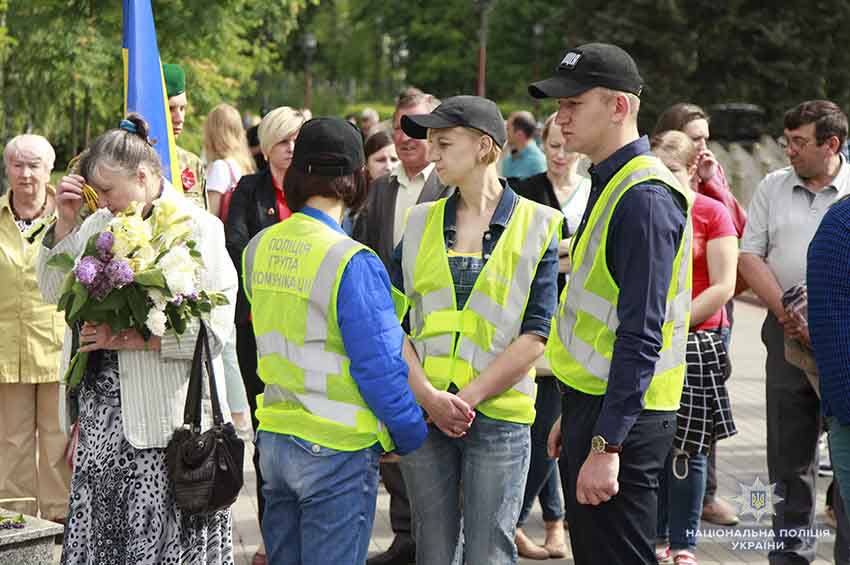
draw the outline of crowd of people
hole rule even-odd
[[[399,95],[389,124],[368,108],[352,120],[318,117],[290,107],[274,108],[247,130],[236,107],[216,105],[203,124],[203,158],[177,147],[180,177],[166,182],[143,116],[131,115],[95,139],[55,188],[49,182],[56,154],[46,138],[24,133],[7,142],[3,156],[10,190],[0,198],[0,275],[13,288],[0,299],[0,325],[8,334],[0,353],[0,506],[64,524],[62,564],[233,563],[230,510],[192,516],[177,508],[164,448],[181,420],[199,322],[162,338],[91,321],[69,328],[56,308],[65,278],[51,260],[61,253],[80,256],[89,238],[132,201],[150,210],[168,201],[184,213],[204,262],[203,286],[228,298],[205,319],[222,407],[242,437],[253,440],[261,544],[253,565],[314,563],[392,565],[498,564],[566,557],[569,547],[576,564],[695,563],[700,519],[726,526],[738,523],[734,509],[717,495],[717,443],[737,433],[728,389],[734,296],[749,289],[768,307],[765,323],[768,474],[782,500],[775,508],[773,565],[812,562],[818,444],[825,423],[836,474],[837,563],[850,563],[850,531],[840,492],[850,488],[850,295],[843,275],[850,266],[850,168],[844,155],[848,117],[834,102],[812,99],[786,111],[782,141],[790,165],[763,178],[746,212],[731,193],[724,170],[708,147],[710,116],[694,103],[677,103],[662,114],[650,136],[639,134],[637,123],[644,83],[632,56],[612,44],[592,43],[568,50],[551,77],[528,85],[531,97],[557,99],[558,111],[541,121],[525,110],[504,117],[495,102],[476,96],[437,97],[410,86]],[[178,64],[163,67],[174,138],[191,122],[185,73]],[[389,494],[393,541],[386,552],[367,558],[380,478]],[[81,384],[73,390],[60,378],[75,351],[92,353]],[[523,531],[536,500],[541,505],[546,539],[534,541]],[[80,219],[86,186],[94,187],[102,211]]]

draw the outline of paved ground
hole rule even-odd
[[[764,350],[760,340],[760,328],[764,315],[763,309],[740,301],[736,307],[736,324],[732,341],[733,376],[730,381],[730,391],[739,434],[733,438],[723,441],[718,450],[718,477],[720,484],[720,494],[728,499],[739,494],[739,482],[751,486],[756,478],[767,481],[764,413]],[[709,524],[702,523],[706,533],[715,535],[699,542],[697,553],[701,565],[752,563],[767,563],[767,550],[757,548],[746,550],[732,545],[743,540],[740,536],[757,529],[756,535],[770,526],[766,516],[758,523],[748,514],[737,528],[715,528]],[[250,457],[246,457],[246,484],[243,494],[234,506],[234,542],[236,546],[238,565],[248,565],[260,541],[256,518],[255,478],[250,465]],[[381,488],[370,551],[374,553],[384,550],[393,541],[388,514],[389,497]],[[819,540],[817,565],[832,563],[834,536],[832,530]],[[539,508],[535,509],[525,529],[532,538],[542,542],[543,530]],[[818,483],[818,528],[825,528],[822,511],[829,479],[819,478]],[[552,563],[573,563],[570,558],[562,560],[551,560]],[[533,563],[522,559],[520,563]]]

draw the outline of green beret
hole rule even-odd
[[[167,94],[168,98],[184,93],[186,89],[185,86],[186,81],[184,70],[179,65],[173,64],[162,64]]]

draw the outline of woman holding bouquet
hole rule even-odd
[[[176,428],[181,425],[190,367],[199,324],[193,319],[179,338],[170,330],[160,337],[143,335],[133,328],[113,333],[107,324],[84,323],[78,332],[65,332],[64,360],[75,348],[90,355],[85,373],[74,394],[78,415],[79,440],[75,452],[69,511],[61,562],[65,564],[140,564],[179,563],[188,564],[233,563],[230,510],[203,516],[183,516],[177,507],[167,474],[164,449]],[[226,253],[221,223],[180,196],[161,176],[161,163],[147,136],[148,126],[141,117],[131,114],[120,126],[99,136],[80,158],[78,173],[65,176],[56,189],[57,221],[45,236],[38,267],[40,288],[47,302],[59,301],[65,274],[47,263],[53,257],[63,253],[80,258],[90,237],[104,231],[115,213],[126,209],[133,202],[144,204],[144,216],[150,215],[154,207],[169,206],[189,217],[190,239],[195,241],[204,263],[195,291],[220,292],[233,304],[237,284],[235,271]],[[212,354],[218,356],[233,327],[233,306],[214,307],[207,322]],[[84,183],[97,192],[99,210],[80,222]],[[221,362],[216,358],[219,382],[222,374]],[[229,413],[225,399],[221,398],[223,413]],[[218,383],[218,391],[225,391],[224,382]]]

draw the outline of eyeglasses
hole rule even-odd
[[[793,137],[789,139],[783,136],[778,139],[778,143],[780,147],[784,150],[788,149],[789,147],[798,152],[806,148],[813,140],[808,138],[797,137]]]

